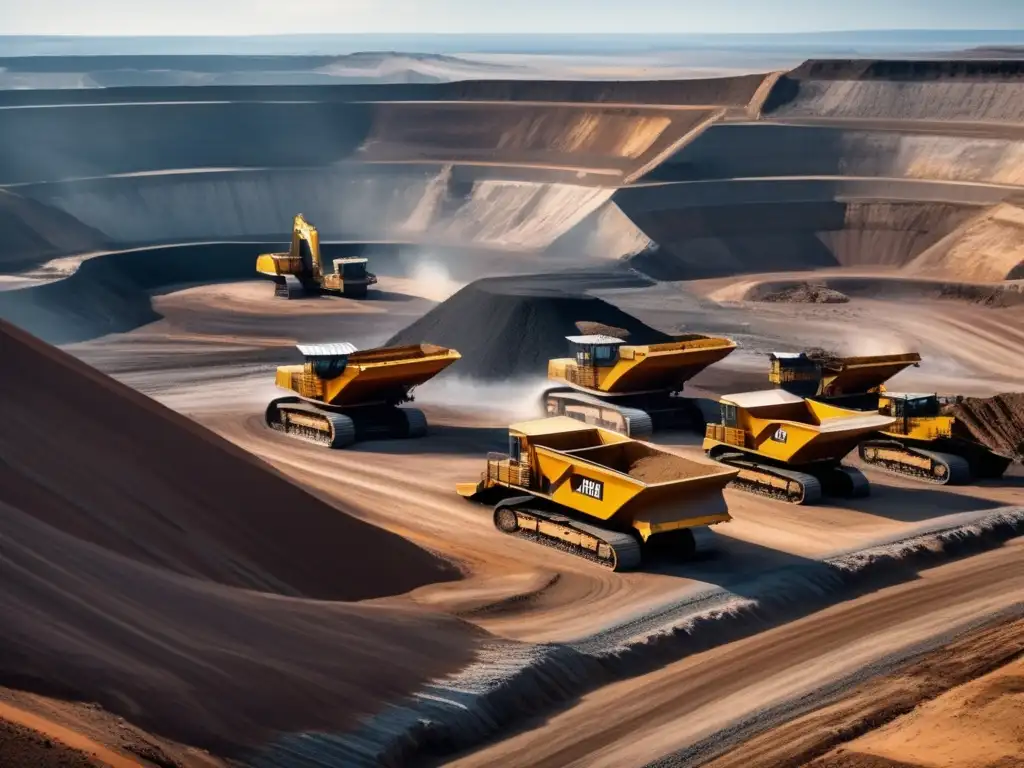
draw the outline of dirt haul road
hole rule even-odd
[[[1024,592],[1024,544],[1018,541],[998,550],[924,572],[921,579],[842,604],[780,628],[685,659],[656,672],[600,689],[537,728],[447,764],[461,768],[495,765],[544,768],[641,766],[700,742],[706,753],[688,753],[670,765],[696,765],[726,743],[724,735],[717,745],[711,735],[779,703],[804,696],[836,680],[848,679],[851,686],[871,665],[892,666],[900,656],[916,649],[923,640],[940,636],[1017,603]],[[766,716],[760,726],[773,725]]]

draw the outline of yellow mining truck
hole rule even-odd
[[[740,489],[797,504],[813,504],[820,500],[823,494],[854,498],[869,495],[870,487],[866,477],[854,468],[842,466],[841,461],[864,437],[893,426],[895,419],[876,413],[867,413],[802,398],[780,388],[723,396],[720,401],[721,423],[707,425],[703,447],[710,457],[740,471],[733,485]]]
[[[646,549],[679,559],[691,558],[696,548],[692,529],[731,520],[722,490],[737,475],[737,471],[687,459],[616,432],[589,425],[567,417],[553,417],[509,426],[509,454],[489,454],[479,481],[458,484],[457,491],[464,498],[494,503],[493,521],[499,531],[551,546],[619,571],[638,568]]]
[[[861,459],[867,464],[897,474],[937,484],[964,484],[976,477],[991,479],[1002,477],[1012,460],[982,444],[953,416],[943,412],[959,398],[940,398],[937,394],[888,391],[884,383],[905,368],[920,365],[921,357],[916,353],[854,357],[821,357],[798,353],[776,353],[771,356],[770,381],[779,387],[823,402],[884,415],[895,419],[892,426],[861,442],[858,449]]]
[[[343,258],[333,260],[333,272],[324,273],[317,229],[305,220],[303,214],[299,213],[294,217],[290,250],[286,252],[261,254],[257,257],[256,272],[274,280],[276,296],[289,299],[301,298],[309,295],[332,294],[361,299],[366,296],[368,287],[378,282],[376,276],[367,271],[368,260],[364,258]]]
[[[738,345],[729,339],[693,335],[673,342],[649,345],[630,345],[618,337],[599,335],[568,336],[572,357],[549,360],[547,378],[563,386],[547,390],[544,395],[545,409],[549,416],[563,415],[633,437],[646,437],[656,430],[688,427],[704,421],[692,401],[679,395],[686,383],[701,371],[729,355]]]
[[[276,373],[276,386],[296,394],[271,401],[266,408],[265,419],[268,426],[292,437],[335,448],[345,447],[357,441],[372,439],[422,437],[427,431],[427,420],[419,409],[397,407],[413,400],[412,390],[438,374],[460,358],[460,354],[455,350],[428,344],[379,348],[359,351],[349,343],[297,345],[305,360],[304,364],[279,366]]]

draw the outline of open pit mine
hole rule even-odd
[[[0,91],[0,764],[313,768],[332,766],[968,766],[1015,766],[1024,754],[1019,724],[1024,615],[1024,61],[809,61],[789,71],[690,81],[479,81],[350,85],[196,85]]]

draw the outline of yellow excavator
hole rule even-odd
[[[315,227],[306,221],[302,213],[294,216],[290,250],[286,252],[261,254],[257,257],[256,272],[275,281],[275,296],[291,299],[314,295],[331,294],[354,298],[365,298],[369,286],[377,283],[377,277],[367,271],[368,260],[364,258],[342,258],[333,260],[333,272],[324,274],[318,233]]]
[[[701,371],[729,355],[738,346],[732,340],[698,335],[682,337],[672,342],[648,345],[631,345],[611,335],[593,334],[567,337],[572,357],[549,360],[547,377],[560,385],[544,392],[545,410],[549,416],[563,415],[633,437],[645,437],[657,430],[689,427],[699,418],[699,411],[690,399],[679,395],[686,383]]]
[[[742,490],[797,504],[815,504],[825,495],[855,498],[870,495],[869,481],[859,470],[841,465],[843,458],[865,437],[893,426],[895,419],[876,413],[867,413],[803,398],[782,388],[723,396],[720,401],[721,421],[707,425],[703,448],[710,457],[740,471],[732,485]]]
[[[693,461],[615,432],[579,422],[567,417],[552,417],[509,426],[509,454],[490,453],[479,481],[457,484],[457,492],[467,499],[494,504],[493,523],[500,532],[559,549],[617,571],[639,568],[645,551],[682,560],[692,557],[696,547],[692,529],[731,520],[722,490],[737,474],[736,470]]]
[[[901,371],[920,364],[921,358],[918,353],[852,357],[809,355],[805,353],[776,353],[771,356],[769,380],[778,387],[823,402],[887,416],[894,420],[892,426],[861,442],[858,449],[861,459],[867,464],[892,473],[942,485],[968,483],[974,478],[996,479],[1002,476],[1012,460],[977,441],[955,417],[943,411],[958,400],[935,394],[888,391],[884,383]]]
[[[361,440],[422,437],[427,432],[427,420],[419,409],[397,407],[413,400],[412,390],[438,374],[460,358],[457,350],[426,344],[359,350],[349,343],[297,345],[305,360],[304,364],[279,366],[276,373],[276,385],[295,394],[270,401],[266,409],[265,420],[269,427],[295,438],[334,448],[342,448]]]

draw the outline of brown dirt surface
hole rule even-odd
[[[797,285],[779,290],[760,297],[760,301],[771,302],[827,304],[840,303],[846,303],[850,301],[849,297],[840,292],[823,285],[804,282]]]
[[[628,475],[636,479],[649,484],[665,482],[704,475],[712,472],[716,468],[703,465],[672,454],[660,453],[639,458],[633,462],[628,469]]]
[[[78,539],[150,565],[239,587],[326,599],[356,600],[406,592],[423,584],[456,578],[454,567],[394,535],[360,521],[310,495],[255,458],[193,422],[10,325],[0,322],[0,351],[7,374],[0,384],[0,504]]]
[[[849,749],[877,759],[936,768],[950,766],[961,768],[1018,768],[1024,764],[1024,726],[1021,722],[1021,714],[1024,710],[1024,659],[1019,659],[978,679],[960,686],[920,706],[912,712],[881,728],[873,731],[851,743]]]
[[[802,765],[817,768],[864,768],[896,765],[991,766],[997,763],[973,762],[969,751],[952,762],[919,761],[906,754],[888,754],[881,750],[868,749],[867,745],[891,731],[897,732],[920,719],[929,708],[947,709],[941,702],[952,695],[963,701],[965,691],[977,687],[988,689],[985,676],[994,671],[1001,678],[1019,668],[1024,647],[1024,621],[1016,620],[977,630],[938,650],[920,657],[895,673],[864,683],[842,699],[766,732],[707,764],[708,768],[797,768]],[[1018,713],[1013,724],[1018,724],[1020,711],[1013,707],[1020,694],[1010,691],[1002,706],[1006,713]],[[959,746],[974,750],[977,737],[962,733]],[[863,758],[857,753],[880,752]]]
[[[962,280],[979,282],[1011,279],[1024,269],[1024,209],[1018,204],[1004,203],[984,211],[966,222],[906,265],[903,270],[912,273],[934,273]]]
[[[1024,393],[1005,393],[988,398],[965,398],[957,404],[947,407],[946,412],[956,417],[958,425],[962,425],[974,439],[990,448],[994,452],[1024,460]]]
[[[0,719],[0,765],[16,768],[20,766],[38,768],[95,768],[104,764],[92,759],[84,753],[66,746],[61,743],[34,730]]]
[[[4,578],[0,582],[0,612],[6,620],[0,640],[0,685],[97,704],[158,735],[224,753],[259,743],[284,730],[341,728],[469,661],[478,632],[460,621],[414,609],[398,601],[358,605],[299,599],[297,595],[349,600],[405,590],[451,573],[447,567],[407,541],[359,521],[305,493],[259,461],[193,423],[11,326],[0,325],[0,355],[15,374],[0,379],[0,524]]]

